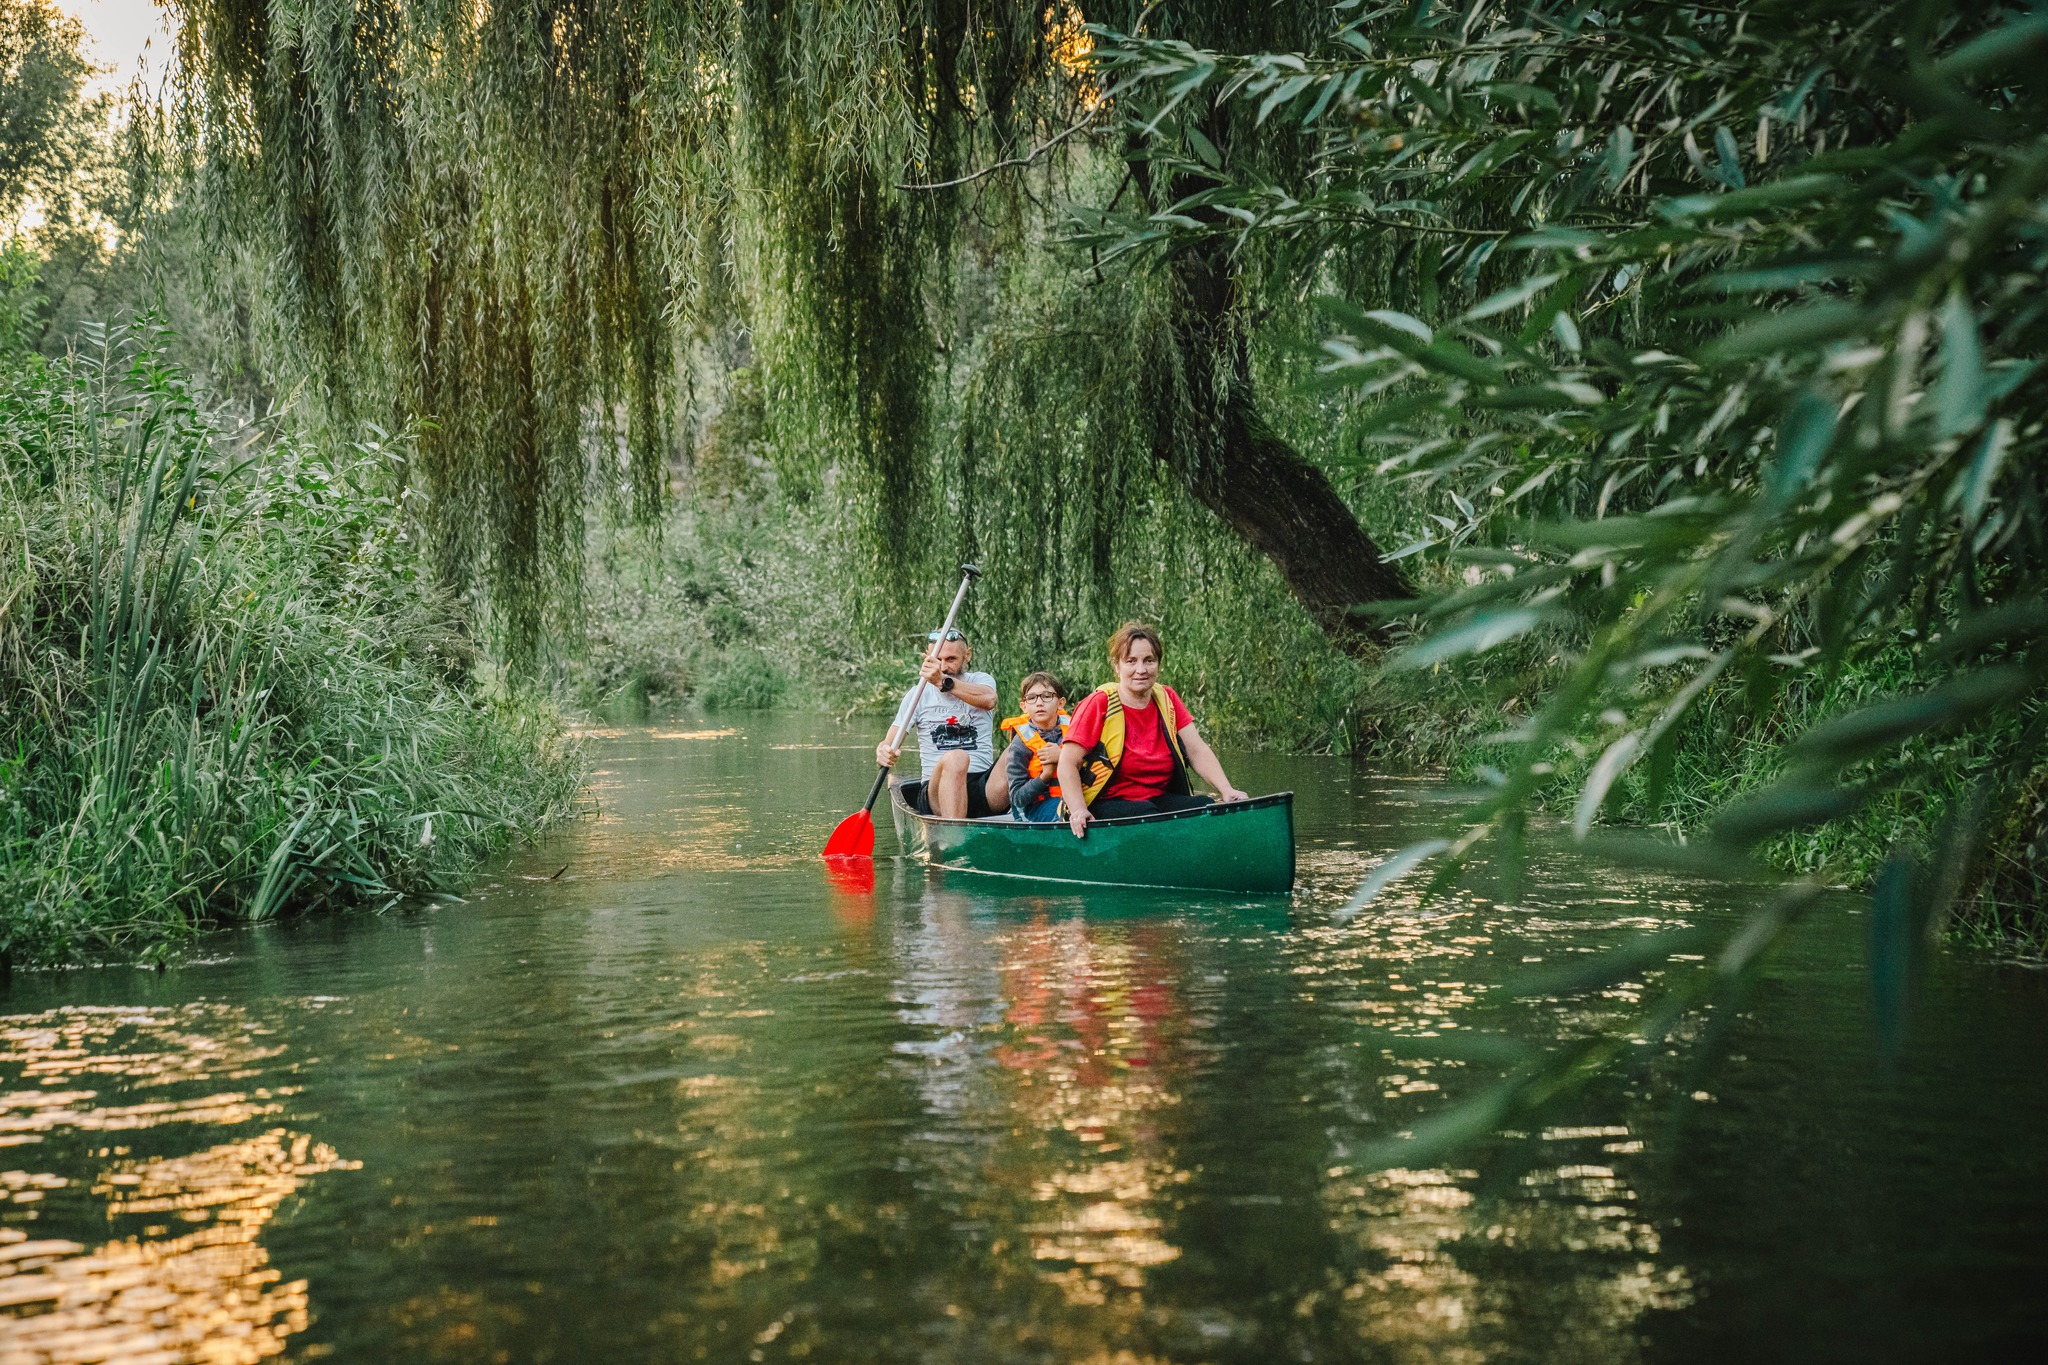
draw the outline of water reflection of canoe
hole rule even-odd
[[[1285,893],[1292,888],[1295,864],[1291,791],[1189,811],[1100,821],[1090,825],[1086,839],[1076,839],[1064,823],[1032,824],[1007,820],[957,820],[919,815],[912,806],[921,783],[909,782],[894,787],[892,807],[897,833],[907,851],[921,853],[932,866],[1043,880],[1252,893]]]

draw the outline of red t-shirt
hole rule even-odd
[[[1193,722],[1184,704],[1171,687],[1161,684],[1154,686],[1154,703],[1141,710],[1124,707],[1125,739],[1121,762],[1098,797],[1147,801],[1164,793],[1173,771],[1173,754],[1159,723],[1162,712],[1161,697],[1176,717],[1174,733]],[[1091,750],[1100,740],[1107,711],[1107,694],[1097,691],[1090,694],[1075,712],[1063,740]]]

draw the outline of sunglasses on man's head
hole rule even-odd
[[[958,629],[948,629],[942,633],[938,631],[932,631],[928,633],[928,641],[936,643],[942,640],[949,642],[964,641],[964,635]]]

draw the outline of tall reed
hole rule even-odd
[[[579,784],[578,758],[546,704],[480,686],[458,613],[415,573],[408,517],[395,495],[399,454],[381,437],[330,450],[293,437],[228,440],[146,332],[103,335],[94,353],[58,363],[0,358],[0,956],[21,963],[168,949],[211,921],[265,918],[290,908],[373,902],[460,883],[489,852],[565,812]]]

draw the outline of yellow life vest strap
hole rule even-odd
[[[1119,687],[1114,681],[1103,685],[1096,690],[1106,695],[1107,703],[1101,738],[1094,750],[1083,760],[1084,800],[1091,805],[1120,765],[1125,745],[1126,723]],[[1162,687],[1155,687],[1154,708],[1159,710],[1162,727],[1167,735],[1168,746],[1184,785],[1187,762],[1176,729],[1164,708],[1172,708],[1172,701]]]

